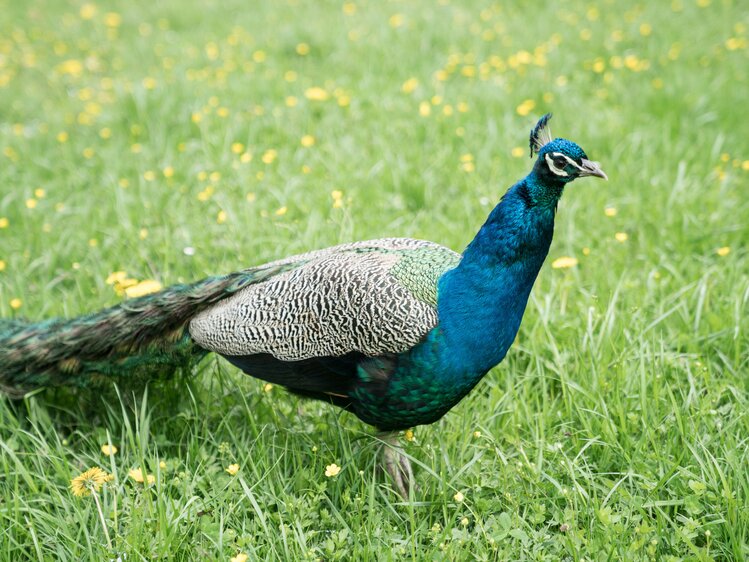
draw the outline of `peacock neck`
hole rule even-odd
[[[537,194],[543,192],[533,173],[510,188],[466,249],[458,266],[442,276],[438,288],[439,336],[441,340],[442,363],[451,366],[444,371],[465,378],[479,378],[503,359],[518,331],[531,289],[549,249],[552,239],[557,198],[539,198]]]

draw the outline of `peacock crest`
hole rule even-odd
[[[541,117],[530,133],[529,143],[530,147],[530,157],[532,158],[535,154],[539,153],[542,147],[553,140],[552,137],[550,128],[548,124],[552,116],[550,112]]]

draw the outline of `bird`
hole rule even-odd
[[[508,189],[462,254],[436,243],[408,238],[387,238],[342,244],[187,284],[175,285],[84,316],[37,321],[5,320],[0,326],[0,389],[19,393],[31,388],[65,385],[85,386],[108,380],[120,381],[191,367],[209,353],[216,353],[248,375],[282,386],[301,397],[321,400],[352,413],[381,432],[383,465],[399,494],[405,498],[417,487],[409,460],[399,444],[398,432],[437,421],[457,404],[491,369],[502,361],[516,337],[533,286],[550,248],[558,204],[567,184],[586,176],[608,179],[598,163],[591,160],[577,143],[561,138],[552,138],[549,122],[552,114],[545,114],[529,132],[530,158],[536,158],[529,173]]]

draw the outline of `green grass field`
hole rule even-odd
[[[214,357],[204,361],[194,377],[133,389],[33,393],[20,400],[0,398],[0,558],[8,560],[193,560],[417,560],[742,560],[749,557],[749,153],[749,8],[740,0],[679,0],[655,2],[440,2],[222,1],[3,1],[0,41],[0,318],[39,318],[82,313],[122,301],[106,280],[114,271],[165,285],[231,271],[302,251],[357,239],[412,235],[462,250],[506,188],[529,171],[527,133],[541,113],[553,111],[552,131],[577,142],[608,172],[611,181],[582,180],[569,187],[561,203],[550,258],[535,287],[517,342],[504,362],[447,416],[403,443],[416,464],[420,489],[413,503],[402,502],[377,468],[379,443],[356,417],[264,386]],[[96,497],[74,497],[69,481],[92,466],[115,475]],[[576,257],[573,268],[551,268],[553,259]],[[135,482],[129,471],[153,475],[153,484]],[[105,456],[100,447],[110,442],[119,452]],[[325,476],[330,463],[342,468],[337,476]]]

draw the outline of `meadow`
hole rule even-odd
[[[461,251],[505,190],[529,171],[527,133],[542,113],[552,111],[552,132],[578,142],[607,172],[611,181],[581,180],[568,187],[559,207],[554,244],[532,294],[517,341],[502,364],[442,420],[402,436],[420,487],[412,503],[401,500],[377,466],[380,445],[365,424],[326,405],[303,401],[211,357],[192,375],[133,388],[126,385],[76,391],[36,390],[21,398],[0,397],[0,560],[665,560],[742,560],[749,557],[749,124],[749,6],[738,0],[514,2],[281,0],[277,1],[1,1],[0,46],[0,318],[73,316],[117,303],[138,288],[188,281],[343,242],[394,235],[430,239]],[[70,481],[93,466],[114,475],[96,496],[77,497]]]

